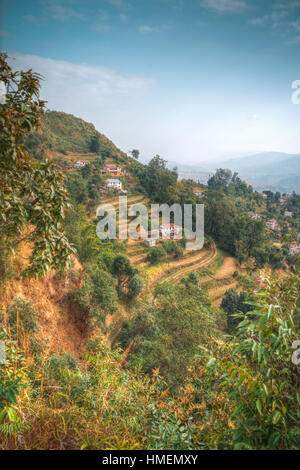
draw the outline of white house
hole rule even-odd
[[[90,164],[90,162],[86,160],[78,160],[73,166],[75,167],[73,168],[78,168],[83,167],[89,164]]]
[[[175,225],[172,223],[170,224],[168,224],[160,225],[160,232],[163,238],[170,237],[179,234],[182,229],[182,227]]]
[[[156,239],[152,238],[146,238],[144,241],[144,245],[148,247],[155,247],[156,245]]]
[[[300,244],[296,242],[292,242],[289,247],[289,254],[292,255],[300,253]]]
[[[110,189],[122,190],[122,182],[118,179],[107,179],[106,182],[106,186],[109,190]]]
[[[272,230],[280,231],[280,227],[278,223],[275,219],[271,219],[266,222],[266,226],[270,228]]]

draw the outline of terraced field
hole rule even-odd
[[[152,293],[154,286],[158,283],[171,280],[175,283],[178,283],[191,272],[194,271],[198,273],[200,281],[200,285],[206,290],[214,305],[219,306],[226,290],[237,285],[237,280],[232,276],[236,270],[235,258],[222,254],[213,243],[209,249],[205,248],[198,251],[186,251],[183,257],[178,259],[170,258],[166,261],[152,267],[147,260],[147,255],[150,249],[145,246],[141,240],[136,240],[128,239],[127,244],[127,255],[130,259],[132,263],[139,271],[145,282],[145,286],[141,296]],[[138,203],[149,204],[149,200],[142,195],[135,195],[127,198],[129,208],[133,204]],[[106,201],[108,203],[114,206],[118,214],[118,208],[119,198],[117,196]],[[123,306],[119,315],[120,319],[126,317],[128,313]]]

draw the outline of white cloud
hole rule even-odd
[[[38,56],[18,53],[15,53],[10,56],[10,61],[14,69],[22,69],[31,68],[45,77],[44,88],[57,93],[64,92],[68,92],[68,90],[78,96],[79,90],[85,94],[91,89],[94,93],[94,99],[101,99],[104,95],[118,93],[126,93],[135,90],[140,90],[145,89],[153,84],[153,80],[146,78],[132,75],[128,76],[119,74],[112,69],[101,66],[93,66],[86,64],[75,64],[67,61],[55,60]]]
[[[141,129],[136,130],[143,118],[141,117],[147,108],[155,81],[151,78],[135,75],[128,75],[119,73],[113,69],[101,66],[94,66],[82,63],[78,64],[65,61],[18,53],[9,53],[9,61],[14,70],[27,70],[31,68],[35,72],[40,73],[44,78],[41,89],[41,99],[47,100],[46,106],[50,109],[70,113],[89,122],[93,122],[98,130],[108,136],[122,148],[126,149],[134,146],[135,136],[141,134]]]
[[[80,20],[84,19],[84,16],[80,13],[71,7],[59,4],[54,4],[50,5],[46,5],[46,11],[50,16],[56,20],[64,22],[71,20]]]
[[[260,26],[269,25],[274,28],[278,27],[282,24],[282,20],[286,17],[287,13],[286,11],[281,11],[283,12],[273,12],[269,14],[267,14],[261,17],[254,18],[249,20],[248,23],[253,25],[256,26]]]
[[[138,29],[141,34],[153,33],[154,32],[159,32],[160,30],[159,28],[150,26],[148,25],[140,25]]]
[[[295,0],[291,1],[291,0],[287,2],[280,2],[273,4],[273,8],[277,9],[290,10],[300,8],[300,2],[299,0]]]
[[[247,3],[243,0],[203,0],[202,2],[203,6],[207,8],[215,11],[219,13],[241,12],[247,8]]]

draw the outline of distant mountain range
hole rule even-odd
[[[234,172],[238,172],[239,176],[250,184],[257,190],[271,189],[270,190],[290,193],[293,191],[300,192],[300,155],[281,153],[283,152],[264,152],[242,157],[212,162],[201,162],[200,166],[177,165],[180,177],[185,178],[190,177],[197,181],[204,182],[209,178],[209,174],[214,173],[217,168],[227,168]],[[173,167],[176,163],[170,162],[169,165]]]

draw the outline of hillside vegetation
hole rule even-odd
[[[38,99],[39,78],[31,72],[13,75],[2,55],[0,79],[19,88],[18,94],[8,92],[6,103],[0,105],[1,118],[6,125],[1,129],[0,192],[0,339],[5,342],[6,360],[0,367],[0,449],[105,449],[109,450],[160,449],[190,450],[197,449],[299,449],[300,409],[298,352],[294,346],[300,335],[300,287],[298,259],[288,253],[271,231],[267,231],[264,219],[251,219],[248,211],[279,218],[286,242],[295,241],[299,232],[300,197],[294,194],[281,207],[279,194],[268,193],[265,198],[230,171],[219,169],[201,189],[191,181],[178,181],[177,170],[168,170],[166,161],[156,154],[147,166],[121,152],[90,125],[68,114],[51,112],[43,114],[44,103]],[[121,177],[130,204],[173,203],[194,205],[203,201],[205,207],[206,230],[203,248],[191,252],[186,249],[187,239],[158,239],[155,247],[145,246],[141,240],[98,239],[96,232],[96,207],[100,202],[109,203],[118,212],[118,192],[103,188],[108,175],[99,174],[107,162],[119,163],[126,171]],[[79,169],[70,164],[84,155],[89,162]],[[48,160],[49,156],[54,157],[61,170]],[[285,217],[285,207],[293,211],[293,216]]]

